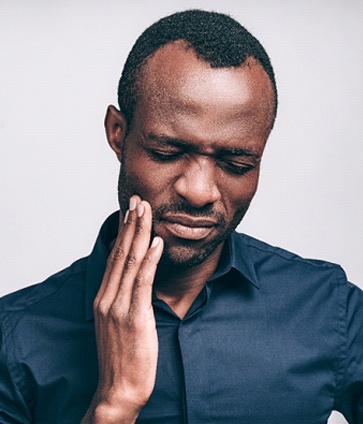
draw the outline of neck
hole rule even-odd
[[[208,279],[212,276],[218,265],[222,250],[224,244],[221,244],[204,262],[196,266],[187,268],[181,268],[165,265],[159,265],[154,285],[154,289],[157,297],[167,303],[172,310],[181,318],[185,316],[195,299],[204,287]]]

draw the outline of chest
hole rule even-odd
[[[248,298],[243,302],[235,296],[216,300],[212,298],[191,317],[182,321],[168,319],[166,314],[161,314],[158,323],[159,347],[159,358],[156,385],[152,396],[140,415],[138,423],[142,424],[151,422],[166,423],[180,422],[196,423],[226,423],[231,424],[244,422],[257,424],[274,423],[292,423],[321,424],[326,422],[332,410],[336,376],[334,367],[337,347],[333,338],[332,321],[325,318],[332,312],[309,313],[307,305],[301,306],[302,310],[291,311],[291,305],[263,305]]]

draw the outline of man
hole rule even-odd
[[[2,349],[0,365],[0,419],[5,423],[255,423],[325,423],[333,409],[340,410],[350,423],[363,423],[363,294],[357,287],[349,283],[340,267],[326,262],[307,260],[233,231],[246,213],[257,188],[261,157],[276,116],[277,93],[274,75],[268,56],[259,42],[234,20],[224,15],[200,11],[187,11],[164,18],[146,30],[137,41],[128,58],[119,85],[119,110],[110,105],[105,118],[106,138],[120,161],[119,192],[120,212],[111,216],[103,226],[92,254],[41,284],[6,297],[1,302]]]

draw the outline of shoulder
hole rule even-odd
[[[14,366],[17,358],[23,354],[27,354],[36,347],[42,350],[54,339],[61,339],[63,333],[69,331],[75,323],[84,322],[86,269],[87,259],[80,259],[67,268],[55,274],[42,282],[0,298],[0,356],[2,352]]]
[[[272,259],[273,257],[276,261],[290,263],[296,265],[301,265],[318,269],[322,268],[323,269],[327,268],[334,269],[341,268],[340,265],[327,261],[318,259],[306,258],[303,257],[298,254],[283,248],[272,245],[243,233],[235,233],[236,235],[237,242],[245,245],[249,251],[250,255],[254,258],[261,258],[263,257]]]
[[[84,299],[87,263],[87,257],[77,261],[67,268],[51,276],[42,282],[10,294],[0,299],[0,372],[4,377],[0,390],[0,397],[8,396],[10,401],[30,405],[34,402],[34,396],[39,394],[39,388],[53,385],[55,376],[60,376],[65,358],[73,360],[77,347],[87,344],[82,334],[84,319]]]
[[[308,288],[316,290],[320,290],[324,287],[329,290],[342,288],[343,285],[345,290],[355,286],[348,282],[346,274],[343,268],[338,264],[319,259],[305,258],[295,253],[279,247],[274,246],[245,234],[235,233],[235,242],[236,250],[244,253],[248,258],[253,268],[260,283],[269,284],[273,284],[275,288],[280,286],[286,288],[286,286],[297,286],[305,290]]]
[[[84,285],[86,269],[87,258],[83,258],[78,260],[68,267],[51,276],[44,281],[30,286],[12,293],[0,298],[0,316],[24,312],[35,308],[40,307],[45,304],[49,307],[56,307],[59,302],[61,297],[66,294],[70,285],[73,292],[78,285]]]

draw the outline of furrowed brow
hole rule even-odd
[[[185,147],[190,145],[184,140],[178,139],[179,138],[174,138],[163,135],[157,135],[153,133],[146,133],[145,140],[150,140],[157,143],[161,145],[169,145],[177,147]]]
[[[243,148],[220,148],[222,149],[218,149],[218,154],[222,156],[234,156],[249,157],[255,159],[260,159],[260,155],[252,150],[251,149]]]
[[[170,146],[182,148],[188,150],[198,150],[198,148],[192,144],[185,140],[171,137],[160,134],[159,135],[149,132],[145,136],[145,140],[150,140],[160,145],[165,146]],[[211,155],[220,157],[225,156],[232,156],[247,157],[257,161],[261,159],[258,153],[248,148],[228,147],[223,147],[215,146],[215,153]]]

